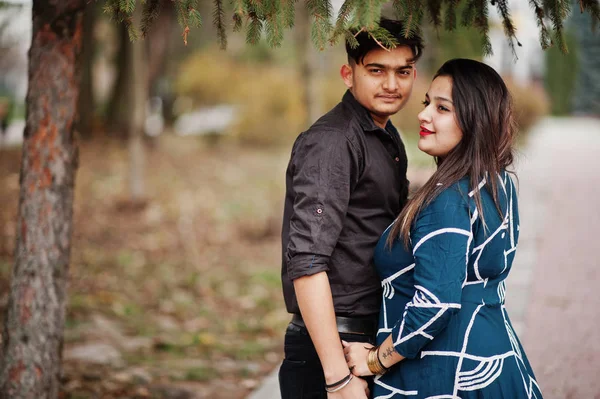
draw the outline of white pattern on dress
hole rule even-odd
[[[492,356],[479,356],[466,353],[470,334],[480,309],[486,306],[484,302],[478,305],[472,314],[464,336],[461,352],[447,351],[422,351],[419,357],[434,356],[449,356],[458,358],[453,393],[427,397],[426,399],[460,399],[459,391],[470,391],[479,390],[492,384],[501,374],[504,366],[509,359],[515,359],[521,375],[528,399],[539,399],[539,386],[533,377],[528,374],[518,340],[507,318],[505,307],[506,287],[505,281],[501,280],[498,284],[496,291],[505,322],[505,326],[512,350]],[[470,231],[461,228],[447,227],[430,232],[413,247],[413,256],[426,241],[441,234],[460,234],[468,237],[465,265],[467,269],[462,287],[479,284],[487,285],[489,279],[481,276],[478,264],[488,244],[502,233],[508,232],[509,247],[504,252],[504,268],[500,274],[504,273],[510,266],[509,257],[517,248],[516,232],[520,229],[515,222],[513,197],[515,189],[515,183],[506,171],[502,176],[498,175],[500,186],[508,201],[500,226],[479,245],[471,250],[474,239],[473,226],[480,217],[476,206],[470,218]],[[461,309],[461,303],[444,303],[428,289],[420,285],[415,285],[415,292],[411,301],[406,304],[400,324],[398,336],[393,345],[396,346],[417,336],[422,336],[431,340],[435,338],[425,331],[449,309]],[[388,318],[386,302],[395,296],[393,282],[399,277],[416,267],[413,263],[383,280],[383,328],[379,329],[377,334],[392,332]],[[431,318],[417,329],[403,336],[407,311],[410,307],[439,309]],[[401,390],[382,382],[377,375],[374,383],[389,390],[389,394],[379,395],[374,399],[389,399],[397,395],[416,396],[419,392],[415,390]],[[473,369],[461,370],[464,358],[478,363]],[[474,277],[478,280],[468,281],[469,276],[468,269],[470,261],[473,261]],[[485,177],[474,191],[469,192],[469,198],[486,185]]]

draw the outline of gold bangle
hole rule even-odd
[[[367,364],[369,371],[375,375],[380,375],[384,374],[387,370],[383,365],[379,359],[378,353],[379,349],[379,346],[373,346],[369,351],[367,357]]]

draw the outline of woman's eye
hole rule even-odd
[[[439,107],[438,105],[438,110],[443,111],[449,111],[449,109],[445,107],[440,105]]]
[[[427,106],[431,103],[427,100],[423,100],[422,103],[424,106]]]

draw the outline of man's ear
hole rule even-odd
[[[340,75],[342,78],[346,86],[350,89],[352,88],[352,84],[353,80],[352,78],[353,74],[353,71],[351,66],[347,64],[343,64],[340,70]]]
[[[415,66],[413,69],[414,73],[413,80],[416,80],[417,76],[417,70]]]

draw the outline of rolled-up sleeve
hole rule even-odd
[[[300,137],[292,154],[292,183],[294,196],[293,211],[290,220],[289,242],[287,248],[287,269],[290,280],[328,270],[329,259],[337,243],[347,211],[351,192],[358,179],[360,161],[358,153],[347,137],[340,132],[330,131],[313,131],[309,130]]]

